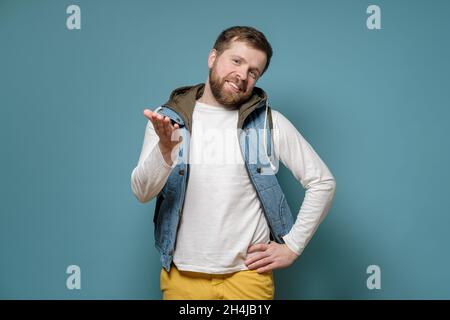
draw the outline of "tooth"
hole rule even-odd
[[[238,90],[240,90],[239,87],[235,84],[231,82],[229,82],[230,84]]]

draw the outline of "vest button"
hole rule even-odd
[[[261,167],[258,167],[256,171],[259,173],[261,173]]]
[[[179,175],[184,175],[184,169],[180,169],[179,171]]]

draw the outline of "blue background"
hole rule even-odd
[[[147,120],[142,114],[143,108],[153,108],[166,101],[172,88],[206,81],[207,56],[218,34],[231,25],[252,25],[264,32],[274,48],[274,55],[269,70],[257,84],[268,92],[271,105],[289,118],[327,164],[337,180],[337,193],[331,210],[304,252],[294,265],[275,273],[277,299],[450,299],[449,203],[450,155],[447,139],[449,135],[450,2],[446,1],[271,1],[34,1],[0,0],[0,130],[1,134],[0,299],[160,299],[159,283],[160,261],[153,243],[153,202],[140,204],[131,192],[130,175],[138,160]],[[278,175],[293,211],[298,212],[305,191],[284,168]],[[72,263],[81,267],[81,290],[67,290],[65,269]],[[381,31],[366,28],[367,8],[371,3],[381,7]],[[68,30],[66,7],[75,3],[81,7],[81,30]],[[381,267],[381,290],[368,290],[366,268],[373,264]]]

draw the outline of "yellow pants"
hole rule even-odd
[[[185,271],[178,270],[173,263],[168,273],[163,267],[160,276],[160,285],[164,300],[262,300],[272,300],[274,297],[274,285],[273,276],[272,271],[260,274],[253,270],[246,270],[225,274],[213,274]]]

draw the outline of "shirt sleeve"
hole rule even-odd
[[[329,210],[335,193],[336,185],[335,179],[328,168],[311,146],[289,120],[279,112],[272,110],[274,134],[274,141],[275,151],[282,163],[291,171],[294,176],[301,184],[305,190],[305,196],[295,222],[289,233],[282,237],[288,247],[299,256],[303,251]]]
[[[164,159],[158,144],[159,138],[154,129],[152,122],[148,120],[145,131],[144,140],[137,166],[133,170],[131,176],[131,187],[134,194],[139,201],[143,203],[147,202],[157,195],[161,190],[165,184],[173,168],[176,166],[178,158],[178,151],[179,145],[175,147],[173,164],[169,165]]]

